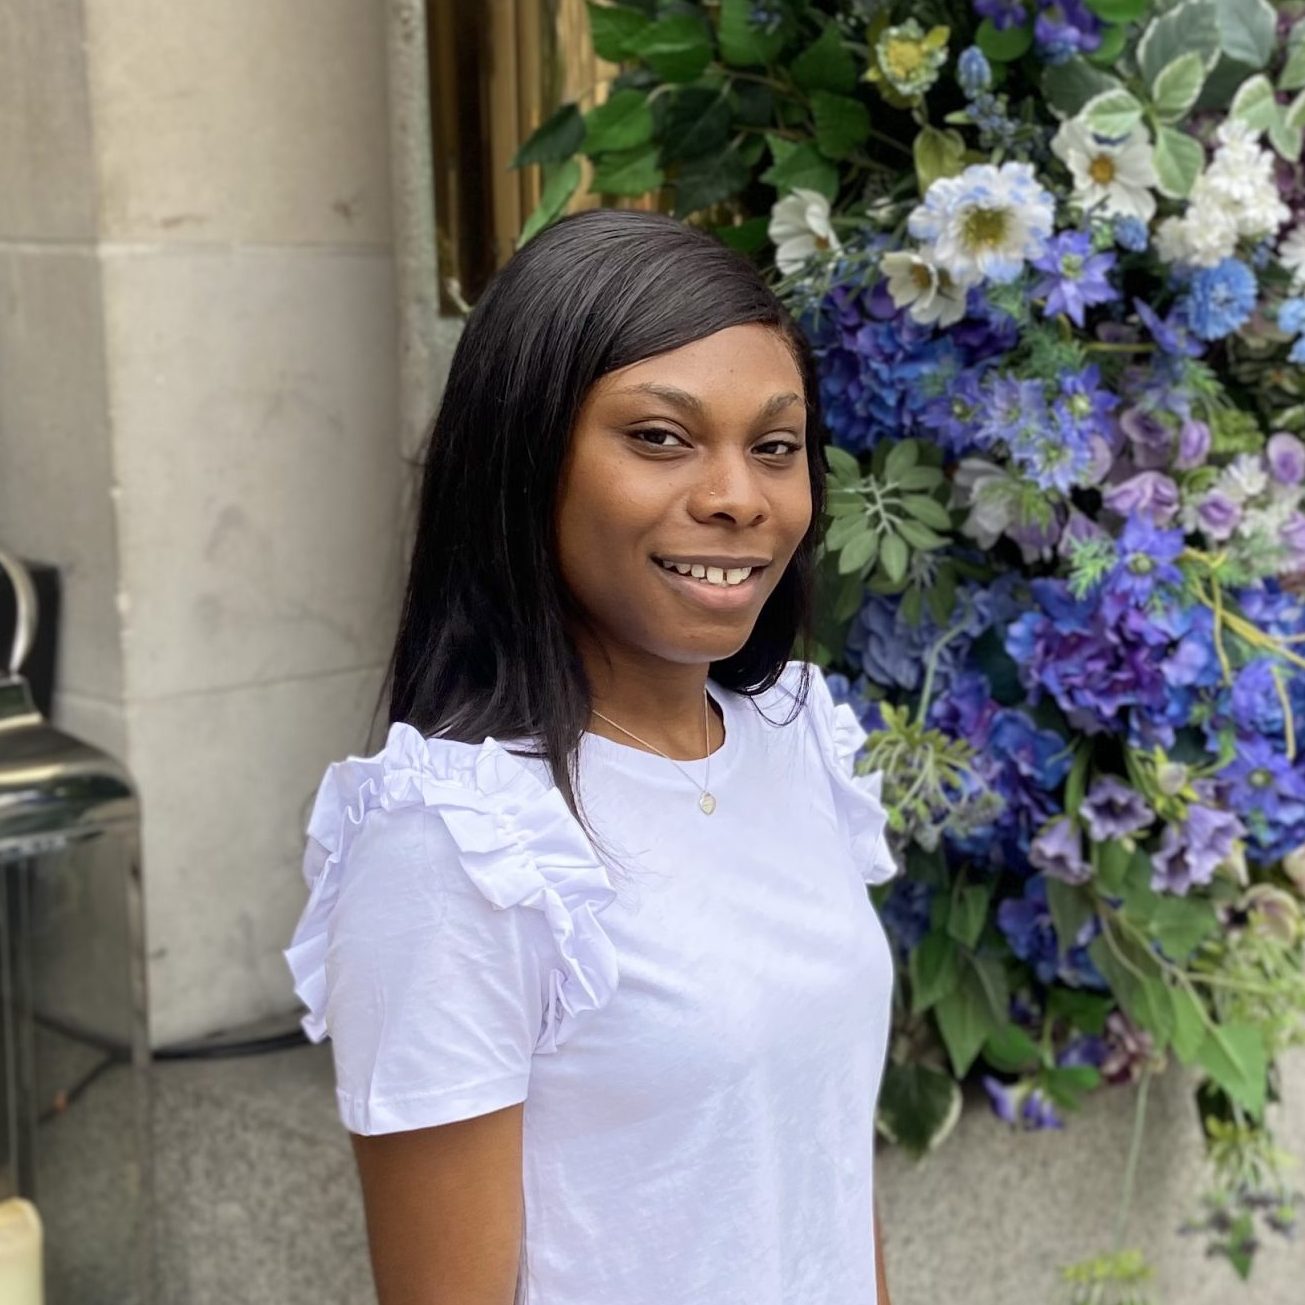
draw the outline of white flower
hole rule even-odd
[[[1219,477],[1218,487],[1228,498],[1239,504],[1244,504],[1264,493],[1268,486],[1268,479],[1263,461],[1257,454],[1243,453],[1236,456],[1229,465],[1224,468]]]
[[[1164,262],[1175,262],[1208,267],[1215,266],[1236,252],[1239,229],[1231,215],[1218,208],[1202,208],[1192,204],[1182,217],[1170,217],[1161,222],[1155,233],[1154,244],[1158,256]]]
[[[958,287],[967,287],[988,279],[1000,284],[1011,281],[1020,273],[1026,261],[1041,255],[1053,228],[1054,200],[1038,182],[1033,167],[1025,162],[1006,162],[999,167],[989,164],[970,165],[959,176],[936,178],[907,221],[911,235],[932,247],[933,260],[941,271],[946,271]]]
[[[887,274],[887,289],[897,308],[909,306],[909,315],[920,324],[936,323],[944,328],[957,322],[964,316],[966,308],[966,291],[954,283],[949,275],[936,266],[926,251],[897,251],[886,254],[880,259],[880,270]]]
[[[1018,496],[1017,485],[1008,471],[982,458],[966,457],[958,464],[952,481],[952,504],[954,508],[969,509],[969,515],[962,526],[962,533],[975,540],[981,550],[991,549],[1015,520]]]
[[[1107,215],[1132,216],[1149,223],[1155,212],[1156,202],[1152,189],[1157,183],[1150,140],[1145,128],[1139,125],[1122,141],[1112,143],[1099,140],[1086,124],[1078,119],[1062,123],[1051,143],[1052,150],[1068,167],[1074,178],[1073,201],[1085,210],[1095,210]]]
[[[1282,268],[1290,273],[1292,277],[1291,288],[1294,294],[1305,290],[1305,221],[1301,221],[1283,239],[1277,250],[1277,259]]]
[[[776,248],[776,263],[782,275],[790,275],[800,270],[808,259],[820,252],[840,249],[841,245],[832,227],[830,203],[824,195],[809,189],[795,188],[792,193],[776,202],[772,209],[768,230],[769,237]]]

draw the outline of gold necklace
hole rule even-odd
[[[717,805],[716,799],[708,789],[711,753],[708,720],[708,695],[704,684],[703,698],[704,708],[704,735],[706,752],[704,780],[703,785],[699,786],[690,772],[656,746],[638,736],[596,709],[591,709],[593,714],[668,760],[685,774],[701,790],[697,805],[704,814],[709,815],[713,813]]]

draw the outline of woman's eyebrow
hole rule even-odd
[[[648,394],[659,398],[673,405],[699,416],[705,415],[706,409],[701,399],[685,390],[655,382],[644,382],[615,392],[622,395]],[[772,419],[785,409],[795,404],[804,405],[802,397],[793,391],[773,395],[762,407],[758,415],[759,422]]]

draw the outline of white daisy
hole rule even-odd
[[[920,324],[936,323],[944,328],[957,322],[964,316],[966,308],[966,290],[954,283],[948,273],[939,269],[925,251],[896,251],[884,255],[880,261],[880,268],[887,276],[887,289],[896,307],[909,307],[909,315]]]
[[[1039,183],[1031,163],[1007,162],[998,167],[990,164],[970,165],[959,176],[936,178],[907,221],[911,236],[932,247],[933,259],[940,271],[946,271],[958,287],[969,287],[986,279],[1001,284],[1015,279],[1027,261],[1040,256],[1053,229],[1054,200]]]
[[[841,245],[833,229],[829,201],[824,195],[809,189],[795,188],[792,193],[777,201],[772,208],[768,229],[769,238],[776,247],[776,263],[782,275],[789,275],[800,270],[807,260],[819,253],[841,249]]]
[[[1102,141],[1081,120],[1069,120],[1062,123],[1051,143],[1052,150],[1068,167],[1074,179],[1073,201],[1084,209],[1117,216],[1132,216],[1149,223],[1155,212],[1156,200],[1152,189],[1157,183],[1151,144],[1145,128],[1139,124],[1124,140],[1116,142]]]

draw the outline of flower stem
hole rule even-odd
[[[1118,1255],[1122,1249],[1123,1236],[1127,1227],[1133,1198],[1135,1179],[1141,1152],[1149,1087],[1152,1072],[1148,1069],[1143,1071],[1139,1085],[1134,1122],[1124,1177],[1123,1189],[1113,1237],[1113,1253]]]

